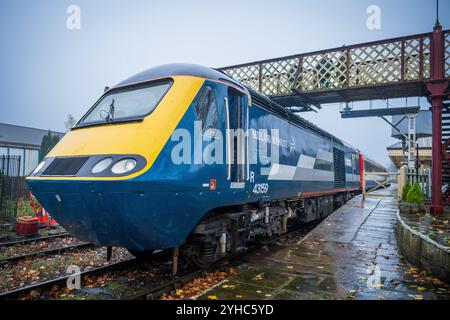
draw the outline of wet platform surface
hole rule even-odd
[[[395,230],[397,203],[393,197],[370,197],[364,200],[359,195],[327,218],[304,238],[299,238],[280,246],[249,254],[239,268],[236,275],[201,295],[198,299],[354,299],[450,299],[449,286],[411,266],[403,259],[397,249]],[[383,194],[390,194],[388,190]]]

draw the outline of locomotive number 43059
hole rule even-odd
[[[268,192],[269,188],[269,184],[267,183],[256,183],[253,189],[253,193],[256,194],[266,194]]]

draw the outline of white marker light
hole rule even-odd
[[[125,159],[121,160],[115,164],[113,166],[111,170],[114,174],[122,174],[130,171],[134,169],[137,163],[136,160],[132,159]]]
[[[92,169],[91,172],[92,174],[96,174],[101,172],[108,168],[112,162],[112,158],[104,158],[96,163]]]

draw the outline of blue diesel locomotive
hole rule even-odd
[[[157,249],[177,248],[196,265],[205,266],[222,257],[245,248],[248,240],[264,241],[287,231],[287,223],[291,218],[305,223],[323,218],[361,191],[363,158],[359,151],[349,146],[339,139],[285,109],[263,95],[255,92],[222,73],[213,69],[190,64],[172,64],[150,69],[125,80],[107,91],[51,151],[27,179],[33,193],[41,203],[62,226],[79,239],[101,245],[126,247],[137,257]]]

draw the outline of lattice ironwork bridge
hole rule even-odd
[[[450,181],[443,181],[443,177],[450,177],[450,123],[446,117],[442,122],[442,112],[450,113],[449,105],[450,91],[449,87],[450,75],[450,30],[443,30],[437,22],[432,32],[330,49],[220,68],[224,72],[235,79],[268,96],[284,107],[305,111],[311,110],[315,107],[321,108],[321,104],[382,99],[402,98],[422,96],[427,98],[432,106],[433,122],[432,204],[431,211],[436,214],[442,213],[442,201],[450,201],[442,193],[442,184]]]

